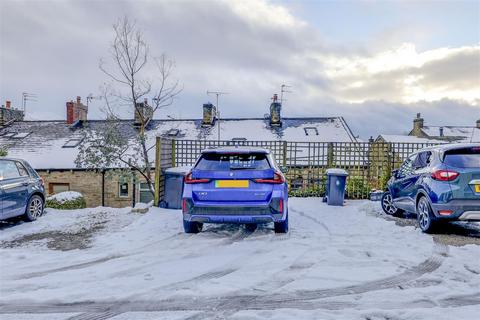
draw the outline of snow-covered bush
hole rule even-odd
[[[81,193],[73,191],[67,191],[52,195],[46,199],[46,207],[57,209],[81,209],[86,207],[86,203],[85,199]]]

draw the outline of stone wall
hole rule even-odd
[[[102,205],[102,173],[94,171],[57,170],[53,171],[38,171],[39,175],[44,179],[45,186],[47,194],[51,193],[53,183],[62,184],[69,184],[69,191],[76,191],[82,193],[84,196],[88,207],[96,207]],[[114,207],[119,208],[121,207],[132,206],[133,194],[133,184],[130,180],[128,184],[128,197],[119,197],[119,177],[113,176],[113,177],[107,174],[105,176],[105,201],[104,205],[108,207]],[[136,200],[139,201],[138,190],[138,185],[136,189],[137,195]],[[144,181],[139,179],[136,181]]]

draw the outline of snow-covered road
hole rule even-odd
[[[317,198],[291,198],[289,204],[291,229],[288,235],[276,235],[270,225],[262,226],[252,233],[237,225],[207,225],[202,233],[195,235],[183,234],[180,211],[153,208],[146,214],[136,214],[127,209],[98,208],[73,211],[50,211],[35,223],[4,227],[0,232],[0,319],[209,319],[213,318],[248,319],[411,319],[477,319],[480,308],[480,246],[472,244],[459,247],[451,247],[438,242],[411,226],[401,227],[378,216],[378,204],[365,201],[349,201],[345,207],[328,207]]]

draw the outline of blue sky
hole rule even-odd
[[[275,1],[291,9],[294,14],[307,21],[312,26],[318,29],[325,39],[335,44],[344,45],[348,43],[366,44],[379,38],[385,37],[390,33],[394,34],[396,42],[414,42],[419,50],[425,50],[448,46],[461,46],[479,43],[480,35],[479,17],[480,13],[480,1],[326,1]]]
[[[279,93],[282,83],[293,86],[282,111],[285,116],[343,116],[355,132],[365,138],[382,133],[392,134],[408,132],[416,112],[421,112],[429,125],[473,125],[480,116],[480,1],[279,1],[257,0],[205,1],[18,1],[0,1],[0,98],[2,102],[8,99],[16,106],[21,106],[21,92],[33,92],[39,96],[38,102],[30,102],[27,119],[64,119],[65,103],[78,95],[99,94],[99,89],[108,79],[98,68],[99,58],[109,58],[109,44],[113,38],[112,23],[127,14],[143,30],[153,56],[166,54],[177,63],[173,74],[185,88],[172,106],[157,113],[155,117],[200,118],[202,104],[212,99],[205,94],[207,90],[227,91],[231,94],[222,98],[222,113],[224,117],[261,117],[267,112],[271,95]],[[103,118],[102,101],[95,101],[90,105],[89,118]],[[154,78],[154,69],[147,67],[144,76]],[[132,117],[133,110],[121,109],[123,117]]]

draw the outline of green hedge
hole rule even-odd
[[[46,207],[51,208],[63,210],[81,209],[86,208],[86,202],[83,196],[74,199],[63,201],[59,201],[55,199],[49,198],[47,198],[46,203]]]

